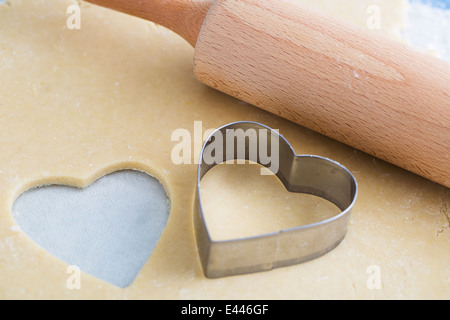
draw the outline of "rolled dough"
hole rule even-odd
[[[0,294],[0,298],[135,299],[304,299],[337,298],[341,299],[450,298],[450,246],[449,189],[443,187],[206,87],[195,80],[192,69],[193,49],[175,34],[151,23],[91,5],[82,4],[80,29],[69,30],[66,25],[66,9],[77,2],[66,0],[46,0],[26,1],[12,0],[0,8],[0,146]],[[171,151],[175,144],[170,137],[174,130],[184,128],[192,132],[196,120],[203,121],[203,128],[216,128],[232,121],[248,120],[261,122],[280,131],[291,143],[298,154],[316,154],[334,159],[349,168],[355,175],[359,184],[359,197],[352,214],[347,236],[341,245],[327,255],[308,263],[261,273],[211,280],[203,276],[196,249],[192,220],[192,212],[197,165],[193,164],[175,165],[171,160]],[[68,266],[38,246],[24,233],[17,230],[11,211],[14,201],[22,192],[39,185],[59,183],[85,187],[101,176],[120,169],[135,169],[147,172],[161,181],[170,199],[171,210],[168,223],[153,253],[133,283],[125,288],[119,288],[82,272],[79,289],[67,288]],[[303,1],[360,25],[368,6],[375,3],[380,7],[386,34],[390,34],[400,27],[404,18],[405,0],[404,1]],[[232,166],[224,166],[225,175],[230,183],[249,183],[246,190],[253,192],[251,185],[258,177],[243,179]],[[217,194],[223,189],[222,172],[208,177],[207,192]],[[237,203],[246,203],[251,210],[258,211],[254,198],[236,193]],[[295,208],[296,198],[286,194],[285,207]],[[263,204],[279,212],[280,200]],[[212,196],[209,204],[213,209],[221,198]],[[276,182],[266,184],[277,195]],[[355,13],[356,7],[364,10]]]

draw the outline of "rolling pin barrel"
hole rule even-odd
[[[194,67],[197,78],[203,83],[242,100],[408,170],[450,188],[450,65],[439,59],[416,52],[398,43],[307,10],[291,0],[174,0],[170,1],[150,0],[88,0],[90,2],[159,23],[179,34],[195,48]]]
[[[450,66],[439,59],[424,55],[395,42],[309,11],[287,0],[216,0],[209,11],[198,38],[195,50],[195,74],[200,81],[212,87],[285,118],[441,184],[450,188]]]

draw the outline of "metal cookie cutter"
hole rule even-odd
[[[346,233],[351,210],[357,197],[357,183],[350,171],[335,161],[318,156],[302,155],[296,155],[293,149],[286,139],[276,131],[264,125],[253,122],[236,122],[224,126],[213,132],[204,144],[199,161],[194,216],[194,222],[198,251],[205,276],[209,278],[215,278],[257,272],[302,263],[319,257],[330,251],[340,244]],[[205,221],[200,194],[200,182],[204,175],[212,168],[219,163],[238,159],[255,161],[269,169],[269,164],[262,160],[258,151],[256,159],[250,159],[252,154],[249,143],[245,142],[245,151],[239,154],[236,143],[233,152],[224,152],[231,142],[227,140],[227,130],[240,130],[246,132],[250,129],[257,133],[258,148],[265,147],[271,152],[271,142],[273,138],[278,139],[279,157],[279,165],[277,171],[272,170],[290,192],[311,194],[325,199],[335,204],[342,212],[329,219],[316,223],[252,237],[223,241],[214,241],[211,237]],[[222,160],[213,163],[204,155],[211,145],[222,141],[222,151],[216,149],[214,158]]]

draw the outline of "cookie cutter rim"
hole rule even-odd
[[[198,167],[194,206],[194,228],[198,252],[204,275],[208,278],[217,278],[272,270],[276,268],[299,264],[315,259],[329,252],[338,246],[343,240],[346,234],[351,211],[357,198],[358,188],[356,179],[348,169],[334,160],[314,155],[298,155],[287,140],[278,132],[263,124],[249,121],[240,121],[227,124],[214,131],[206,140],[202,148]],[[279,140],[279,160],[280,164],[276,175],[289,192],[311,194],[332,202],[342,211],[330,218],[314,223],[250,237],[217,241],[212,239],[204,215],[200,192],[200,182],[207,172],[217,165],[230,160],[249,160],[248,147],[247,143],[245,157],[237,157],[236,149],[232,158],[223,153],[221,163],[205,164],[204,159],[205,150],[218,132],[222,135],[229,129],[264,129],[272,138],[274,134]],[[224,150],[227,140],[222,139]],[[257,163],[263,166],[269,167],[259,161],[259,157]],[[266,136],[268,146],[270,141]]]

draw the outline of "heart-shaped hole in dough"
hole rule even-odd
[[[332,203],[322,198],[307,194],[288,192],[285,187],[278,178],[260,165],[248,162],[244,164],[235,164],[225,163],[215,166],[203,177],[200,190],[202,199],[203,210],[210,235],[214,241],[223,241],[251,237],[270,233],[323,221],[341,213],[340,209]],[[268,175],[260,175],[261,169],[266,171]]]
[[[18,197],[13,206],[13,215],[18,225],[33,241],[56,257],[71,265],[75,265],[85,272],[119,287],[125,287],[131,284],[153,251],[167,222],[170,208],[168,197],[161,183],[155,178],[139,171],[123,170],[106,175],[85,188],[54,185],[35,188],[27,191]]]

